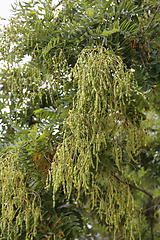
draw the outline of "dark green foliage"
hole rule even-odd
[[[97,239],[96,235],[100,234],[101,239],[129,239],[129,233],[132,240],[147,239],[158,240],[160,236],[159,226],[160,200],[159,192],[160,156],[160,132],[159,128],[160,98],[160,28],[159,1],[117,0],[105,0],[83,1],[62,0],[57,7],[53,6],[52,0],[38,1],[31,1],[13,4],[14,16],[11,20],[9,26],[3,29],[4,35],[1,39],[0,52],[4,65],[1,69],[0,123],[1,127],[0,146],[0,169],[3,174],[4,166],[8,169],[10,163],[14,161],[14,166],[1,180],[0,187],[1,211],[0,216],[1,222],[5,222],[3,211],[3,199],[11,196],[10,209],[18,210],[13,201],[25,204],[14,214],[9,216],[6,211],[6,225],[4,229],[0,226],[1,239],[92,239]],[[63,123],[68,119],[78,119],[73,124],[73,129],[77,128],[77,123],[85,123],[91,133],[91,127],[92,118],[86,110],[86,117],[80,121],[73,111],[73,107],[77,104],[79,85],[72,72],[82,51],[85,51],[102,48],[113,54],[119,56],[126,65],[124,71],[127,72],[130,68],[133,73],[132,82],[137,81],[137,85],[130,93],[130,103],[127,97],[123,98],[124,104],[126,121],[124,127],[128,133],[123,132],[115,142],[121,146],[117,151],[121,159],[119,166],[116,162],[116,153],[111,152],[114,142],[110,140],[118,128],[114,123],[114,118],[106,124],[104,117],[104,129],[110,126],[111,132],[107,140],[107,149],[101,144],[96,158],[92,152],[94,166],[98,157],[100,160],[98,170],[90,168],[89,171],[95,173],[95,184],[103,200],[105,199],[105,211],[100,206],[100,196],[97,201],[97,205],[93,206],[93,196],[90,191],[85,195],[84,187],[80,188],[79,202],[77,204],[77,191],[74,185],[69,201],[61,183],[55,195],[55,208],[53,208],[52,187],[46,190],[46,180],[48,176],[48,172],[54,160],[57,149],[64,140],[63,134],[66,130],[66,136],[70,136],[72,131]],[[113,212],[117,213],[119,208],[119,200],[107,198],[110,192],[108,189],[114,190],[112,195],[118,196],[121,201],[126,188],[134,202],[135,216],[141,215],[142,220],[137,228],[133,228],[133,236],[128,230],[126,237],[124,228],[128,215],[121,213],[117,234],[114,234],[116,223],[109,225],[106,220],[104,212],[111,206],[115,206]],[[132,159],[128,154],[127,149],[132,148],[137,139],[136,137],[129,141],[130,146],[125,138],[129,132],[139,129],[142,123],[146,136],[146,142],[141,142],[136,153],[131,150]],[[21,222],[21,228],[15,223],[18,215]],[[101,117],[108,116],[109,112],[107,107]],[[5,195],[2,190],[10,178]],[[41,211],[41,215],[35,215],[37,206]],[[19,195],[23,185],[23,202]],[[116,94],[117,108],[121,98]],[[109,91],[105,99],[111,99],[111,91]],[[29,209],[27,217],[25,209],[28,203]],[[17,192],[9,186],[17,186]],[[3,111],[8,105],[9,113]],[[127,127],[127,120],[133,128]],[[27,62],[23,62],[25,57],[29,57]],[[96,132],[99,127],[97,118]],[[91,105],[88,101],[86,108]],[[72,143],[74,149],[75,138]],[[30,197],[26,199],[29,191]],[[7,162],[7,158],[13,160]],[[133,218],[132,209],[130,213]],[[63,6],[60,11],[59,6]],[[125,189],[123,193],[120,189]],[[90,230],[87,223],[91,226]],[[103,108],[103,104],[99,107]],[[39,216],[36,220],[35,216]]]

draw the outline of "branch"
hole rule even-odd
[[[118,181],[123,183],[127,185],[131,188],[133,188],[142,192],[149,196],[152,200],[153,198],[153,196],[144,190],[139,188],[140,187],[137,187],[124,181],[123,181],[112,172],[111,171],[112,176],[118,180]]]
[[[52,10],[55,10],[63,1],[64,0],[60,0],[60,1],[57,5],[52,8]]]
[[[123,235],[123,234],[119,236],[116,240],[118,240],[125,235]]]
[[[145,30],[145,33],[147,31],[155,17],[159,10],[160,6],[159,4],[155,13],[149,23]]]
[[[154,240],[154,239],[153,226],[151,222],[151,234],[152,240]]]
[[[140,52],[140,57],[143,65],[145,69],[146,71],[146,69],[142,56]]]

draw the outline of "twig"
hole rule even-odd
[[[160,205],[155,204],[155,205],[151,207],[144,210],[142,210],[143,214],[147,211],[151,210],[151,209],[156,207],[160,207]]]
[[[159,10],[160,6],[159,4],[155,13],[149,23],[145,30],[145,33],[147,31],[155,17]]]
[[[119,240],[122,236],[123,238],[123,234],[119,236],[116,240]]]
[[[137,187],[131,184],[124,181],[123,181],[112,172],[111,171],[112,176],[118,180],[118,181],[123,183],[127,185],[131,188],[133,188],[142,192],[149,196],[152,200],[153,198],[153,196],[144,190],[139,188],[140,187]]]
[[[146,71],[146,68],[141,54],[140,52],[140,57],[142,61],[142,63],[145,69]]]
[[[154,240],[153,225],[151,221],[151,237],[152,237],[152,240]],[[151,220],[152,221],[152,220]]]
[[[52,10],[54,10],[64,1],[62,0],[57,4],[57,5],[52,8]]]

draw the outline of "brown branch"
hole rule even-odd
[[[144,210],[142,210],[143,214],[147,211],[151,210],[151,209],[156,207],[160,207],[160,205],[155,204],[155,205],[151,207]]]
[[[142,192],[149,196],[152,200],[153,198],[153,196],[144,190],[131,184],[127,182],[123,181],[112,172],[111,171],[112,176],[118,180],[118,181],[123,183],[127,185],[131,188],[133,188]]]

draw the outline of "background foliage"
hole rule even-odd
[[[3,30],[4,35],[1,39],[0,49],[3,66],[1,70],[1,96],[0,107],[1,129],[0,155],[1,219],[1,239],[99,239],[155,239],[159,239],[160,235],[159,209],[160,203],[159,191],[160,157],[160,134],[159,129],[160,97],[160,18],[159,11],[160,5],[159,1],[109,0],[80,1],[64,0],[54,7],[51,0],[34,0],[13,5],[14,16]],[[110,223],[105,219],[104,210],[100,205],[93,205],[93,195],[89,193],[85,194],[85,186],[80,186],[78,202],[76,189],[70,192],[69,200],[61,183],[53,196],[55,182],[53,177],[50,185],[46,187],[46,180],[49,175],[48,170],[54,171],[54,162],[61,145],[71,133],[64,123],[71,118],[71,127],[76,129],[81,106],[77,104],[79,99],[78,91],[83,81],[76,81],[75,71],[80,54],[85,48],[87,54],[94,49],[100,49],[101,47],[111,54],[120,58],[125,66],[125,71],[132,71],[133,80],[138,83],[136,87],[129,87],[131,91],[131,103],[124,97],[124,106],[128,118],[134,122],[129,130],[132,131],[135,127],[140,130],[141,123],[145,136],[145,142],[141,142],[137,154],[132,151],[132,161],[125,149],[129,148],[126,141],[121,142],[122,154],[120,163],[116,165],[111,146],[106,150],[105,148],[96,150],[99,156],[99,167],[97,172],[92,170],[96,180],[96,184],[105,196],[110,196],[106,202],[112,207],[111,216],[117,216],[118,200],[122,198],[117,191],[120,186],[126,190],[131,197],[134,211],[137,217],[136,222],[140,221],[138,228],[131,224],[125,230],[127,216],[122,214],[118,223]],[[106,162],[111,179],[109,185],[106,173]],[[132,210],[128,206],[129,214],[133,217]],[[91,104],[95,103],[93,98],[89,100]],[[4,112],[8,105],[9,113]],[[133,148],[134,139],[129,145]],[[138,122],[133,121],[138,115]],[[113,198],[116,191],[116,199]],[[112,205],[112,201],[117,203]],[[65,137],[63,134],[66,129]]]

